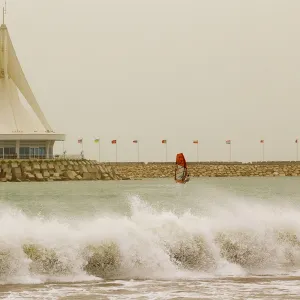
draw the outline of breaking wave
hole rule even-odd
[[[129,198],[131,210],[129,216],[115,215],[83,220],[65,220],[41,217],[30,217],[18,210],[2,206],[0,212],[0,283],[36,283],[54,280],[60,281],[105,279],[146,278],[164,279],[177,278],[192,278],[204,276],[218,276],[260,274],[267,272],[286,274],[296,271],[300,266],[300,211],[297,207],[266,204],[261,205],[235,201],[225,207],[211,207],[209,213],[195,214],[189,211],[180,214],[169,211],[158,211],[143,201],[137,195]]]

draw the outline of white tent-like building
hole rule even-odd
[[[53,132],[42,111],[25,77],[15,51],[6,25],[2,24],[0,28],[0,159],[15,158],[27,159],[28,158],[53,158],[53,148],[55,141],[65,141],[65,135]],[[25,101],[21,101],[19,92],[23,96]]]

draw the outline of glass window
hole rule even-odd
[[[4,158],[16,158],[16,148],[14,147],[5,147],[4,150]]]
[[[29,158],[29,147],[20,147],[20,158],[26,159],[24,158]]]
[[[31,158],[34,158],[34,148],[30,148],[30,150],[29,154]]]
[[[39,151],[40,156],[44,158],[46,155],[46,148],[45,147],[41,147],[40,146]]]

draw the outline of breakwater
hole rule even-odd
[[[112,166],[100,164],[95,161],[87,160],[63,160],[6,160],[0,161],[0,182],[8,182],[12,181],[16,182],[29,181],[56,181],[79,180],[118,180],[127,179],[115,172],[114,167]]]
[[[250,163],[232,162],[212,162],[190,163],[188,165],[188,171],[191,177],[233,177],[244,176],[248,177],[259,176],[267,176],[271,177],[278,176],[300,176],[300,162],[290,161],[271,161],[269,162],[254,162]],[[106,165],[114,168],[119,175],[132,179],[147,178],[156,178],[173,177],[175,164],[171,163],[121,163],[115,164],[111,163]]]
[[[98,163],[97,161],[76,159],[72,160],[56,159],[52,160],[4,160],[0,161],[0,182],[45,181],[91,180],[121,180],[151,178],[169,178],[174,176],[175,163]],[[278,161],[274,162],[254,162],[250,163],[232,162],[210,162],[188,163],[188,171],[191,177],[236,177],[243,176],[247,177],[260,176],[276,177],[277,176],[300,176],[300,162],[290,161]]]

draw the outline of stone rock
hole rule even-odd
[[[54,181],[60,181],[61,179],[60,175],[58,174],[60,173],[54,173],[52,178],[53,178]]]
[[[39,171],[40,169],[40,165],[37,163],[33,163],[32,168],[33,166],[33,170],[35,170]]]
[[[43,172],[43,177],[46,179],[50,177],[50,173],[46,170],[44,171]]]
[[[91,173],[87,172],[84,172],[82,175],[83,180],[91,180],[92,178]]]
[[[12,174],[12,169],[8,167],[7,167],[3,169],[3,173],[8,174]]]
[[[93,172],[94,173],[90,173],[91,179],[93,180],[97,180],[97,173]]]
[[[12,175],[10,174],[6,174],[5,177],[7,181],[11,181],[12,179]]]
[[[84,166],[79,166],[79,170],[82,176],[82,173],[87,173],[88,171],[86,167]]]
[[[54,170],[54,166],[53,163],[49,163],[48,166],[49,171],[50,170]]]
[[[102,175],[102,179],[105,180],[110,180],[111,179],[107,173],[103,173]]]
[[[24,175],[26,176],[24,177],[30,181],[34,181],[35,180],[35,176],[33,174],[29,173],[25,173]]]
[[[37,181],[44,181],[43,175],[42,174],[37,172],[36,174],[35,172],[35,177]]]
[[[23,169],[23,172],[31,172],[32,170],[31,166],[27,165],[28,166],[25,166],[21,169]]]
[[[61,171],[61,169],[59,165],[56,165],[54,169],[55,169],[55,173],[60,173]]]
[[[86,168],[88,172],[92,173],[93,171],[92,172],[92,167],[89,165],[88,164]]]
[[[21,180],[22,176],[21,168],[17,167],[14,167],[12,170],[12,176],[13,180],[18,181],[16,180]]]
[[[76,175],[77,174],[73,171],[69,170],[69,171],[64,172],[64,177],[65,177],[70,180],[74,180]]]
[[[48,168],[47,164],[45,163],[41,163],[40,168],[42,170],[47,170]]]

